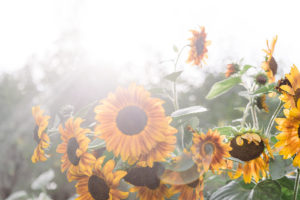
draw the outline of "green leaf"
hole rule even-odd
[[[290,165],[292,165],[292,160],[290,159],[283,159],[282,156],[276,155],[275,155],[273,160],[272,157],[269,163],[269,170],[272,180],[274,180],[279,179],[286,175],[288,171],[287,171]]]
[[[266,93],[273,92],[277,91],[275,89],[275,83],[272,83],[261,87],[254,92],[253,95],[261,94]]]
[[[294,188],[295,179],[291,179],[285,176],[280,179],[276,180],[281,186],[281,190],[282,194],[281,196],[281,200],[289,200],[293,198],[294,190],[293,192]],[[300,195],[298,192],[298,198],[296,199],[299,199]]]
[[[253,184],[251,184],[245,185],[243,181],[231,181],[226,185],[220,188],[215,192],[214,192],[210,198],[212,200],[248,200],[250,195]]]
[[[163,78],[170,81],[175,82],[179,76],[180,76],[183,71],[176,71],[178,72],[174,72],[168,75],[167,75],[164,77]]]
[[[236,128],[231,126],[227,126],[223,127],[218,127],[213,129],[216,130],[222,135],[232,136],[233,135],[238,132]]]
[[[176,118],[189,116],[194,115],[198,113],[199,113],[207,111],[208,110],[204,107],[200,106],[192,106],[190,107],[185,108],[181,109],[180,109],[176,111],[171,114],[171,117]]]
[[[112,151],[110,152],[106,150],[103,154],[104,157],[105,155],[105,158],[103,162],[103,165],[101,166],[104,166],[106,162],[113,159],[114,157],[114,155]]]
[[[248,70],[249,69],[253,67],[254,66],[248,65],[244,65],[243,69],[239,72],[240,74],[241,75],[247,72]]]
[[[231,89],[231,88],[240,83],[241,83],[241,78],[238,76],[234,76],[236,77],[229,77],[229,78],[215,83],[210,90],[207,96],[206,95],[206,99],[213,99],[225,93]]]
[[[268,199],[273,200],[280,200],[281,194],[281,188],[280,184],[276,181],[272,180],[266,180],[259,183],[255,186],[252,199],[255,200],[264,200]]]

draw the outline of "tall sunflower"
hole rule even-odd
[[[94,166],[93,170],[86,174],[79,171],[71,171],[71,175],[73,179],[78,181],[75,186],[77,193],[80,196],[75,199],[78,200],[115,200],[126,199],[130,193],[124,192],[118,189],[121,179],[126,175],[125,171],[120,170],[113,172],[116,163],[112,160],[110,160],[102,167],[105,158],[104,156],[97,159]]]
[[[275,49],[275,45],[277,41],[277,36],[275,36],[272,41],[271,46],[270,48],[269,43],[267,39],[267,48],[269,49],[265,50],[266,49],[262,50],[266,53],[266,59],[262,64],[262,68],[266,71],[269,81],[269,83],[273,83],[275,80],[275,75],[277,72],[277,70],[278,66],[276,61],[273,56],[274,51]]]
[[[225,165],[226,165],[224,158],[225,157],[229,157],[229,150],[232,150],[231,149],[228,144],[222,143],[226,136],[222,136],[216,131],[208,130],[207,134],[202,133],[200,134],[194,131],[193,138],[193,144],[191,148],[192,156],[193,154],[193,159],[197,165],[198,166],[198,170],[200,173],[203,169],[205,173],[207,171],[210,169],[214,171],[215,170],[219,170],[219,168]]]
[[[263,138],[256,133],[244,133],[240,135],[233,138],[230,143],[232,150],[229,152],[232,157],[237,158],[244,162],[243,164],[239,163],[237,170],[235,174],[230,177],[234,179],[240,177],[243,173],[244,183],[250,183],[252,176],[257,183],[260,178],[260,174],[262,174],[262,177],[266,177],[266,172],[267,174],[268,168],[269,156],[265,153],[265,148],[267,148],[270,155],[273,156],[268,140]]]
[[[90,130],[81,128],[80,125],[84,119],[78,118],[74,119],[70,117],[65,124],[65,130],[61,124],[59,127],[59,131],[61,135],[62,143],[58,145],[56,151],[63,154],[61,161],[62,162],[61,167],[62,172],[68,170],[67,176],[69,181],[73,180],[70,173],[73,171],[81,171],[85,173],[91,173],[92,168],[91,167],[94,163],[96,159],[92,154],[87,152],[88,146],[91,140],[85,135],[90,132]]]
[[[289,74],[286,74],[284,79],[280,80],[278,85],[277,88],[282,94],[280,97],[280,98],[284,103],[285,101],[284,107],[287,108],[292,108],[296,107],[298,99],[299,99],[300,95],[300,75],[299,71],[295,65],[293,65]]]
[[[187,60],[187,63],[191,63],[191,61],[193,65],[196,65],[201,66],[203,61],[203,63],[205,63],[205,59],[209,56],[207,56],[208,49],[207,51],[207,46],[210,45],[211,42],[206,40],[207,34],[205,33],[205,29],[204,27],[200,27],[201,31],[200,32],[196,30],[191,30],[193,37],[188,39],[191,41],[190,44],[191,50],[190,48],[189,56]]]
[[[282,155],[284,159],[288,159],[294,156],[295,154],[295,158],[293,160],[293,165],[299,167],[300,167],[300,153],[299,155],[300,149],[300,110],[299,108],[300,104],[300,100],[298,100],[298,106],[294,108],[293,107],[290,111],[287,109],[285,109],[284,112],[286,118],[278,118],[274,120],[279,124],[275,127],[282,132],[275,137],[279,140],[274,146],[280,148],[279,154]]]
[[[95,119],[100,123],[95,128],[95,132],[96,136],[106,141],[106,149],[113,152],[116,157],[120,155],[123,161],[127,161],[131,164],[139,160],[142,166],[152,166],[154,162],[164,161],[167,156],[174,150],[176,143],[176,135],[177,130],[169,125],[171,122],[171,118],[165,116],[165,112],[162,106],[164,102],[160,99],[151,97],[149,92],[142,87],[131,84],[128,89],[120,88],[117,89],[115,94],[110,93],[106,99],[101,101],[101,104],[95,108],[96,115]]]
[[[33,134],[34,139],[37,143],[37,147],[35,149],[31,159],[33,163],[35,163],[39,161],[46,161],[49,155],[48,156],[45,152],[45,149],[49,147],[50,143],[50,139],[47,133],[46,134],[46,129],[48,126],[48,121],[50,118],[50,116],[43,116],[44,111],[40,109],[40,106],[34,106],[36,107],[32,107],[32,112],[36,125]]]

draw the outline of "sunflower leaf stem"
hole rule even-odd
[[[247,118],[251,103],[249,102],[246,106],[245,110],[243,114],[243,117],[241,123],[241,128],[244,128],[246,120],[246,118]]]
[[[294,193],[293,200],[297,200],[299,185],[300,171],[299,167],[298,169],[297,167],[297,176],[295,182],[294,189]]]
[[[281,101],[280,102],[277,107],[275,111],[271,117],[271,118],[267,127],[265,134],[269,139],[270,137],[270,132],[272,127],[274,123],[274,121],[277,116],[280,112],[282,108],[284,103]]]

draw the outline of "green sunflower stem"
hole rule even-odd
[[[295,181],[294,190],[294,195],[293,200],[297,200],[298,191],[299,185],[300,171],[299,167],[298,169],[297,167],[297,176]]]
[[[178,98],[177,92],[176,79],[173,83],[173,102],[175,111],[179,109]],[[186,47],[190,45],[186,45],[182,47],[178,54],[174,64],[174,72],[178,71],[177,70],[177,65],[180,57],[182,53],[185,48]],[[181,145],[183,151],[184,148],[184,130],[181,124],[180,126],[181,140]]]
[[[278,106],[275,111],[271,117],[271,118],[267,127],[265,134],[269,139],[270,136],[270,132],[275,120],[275,119],[280,112],[282,108],[284,103],[281,101],[280,102],[278,105]]]

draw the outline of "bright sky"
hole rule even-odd
[[[278,41],[275,51],[275,58],[285,64],[281,68],[285,67],[284,71],[287,72],[290,65],[294,63],[300,67],[300,32],[299,23],[300,15],[299,8],[300,4],[296,1],[264,0],[253,0],[249,1],[233,0],[220,1],[208,0],[187,0],[183,1],[167,0],[153,0],[149,1],[133,0],[106,1],[92,0],[81,1],[77,0],[12,0],[8,1],[0,1],[0,71],[13,71],[22,67],[32,55],[45,53],[61,35],[65,31],[73,27],[78,28],[80,35],[80,42],[90,63],[108,63],[109,65],[121,67],[129,63],[142,66],[149,60],[157,59],[156,54],[167,60],[174,57],[172,49],[174,44],[180,47],[188,43],[187,39],[191,36],[190,29],[196,29],[200,26],[205,26],[208,37],[212,44],[209,48],[208,68],[224,69],[226,62],[237,61],[243,57],[246,63],[257,65],[262,61],[264,54],[261,49],[266,48],[266,39],[271,40],[277,33]]]

